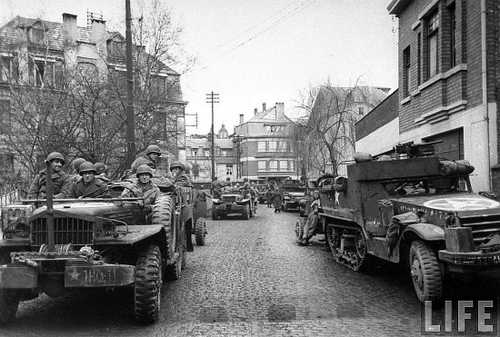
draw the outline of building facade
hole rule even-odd
[[[254,115],[246,122],[243,121],[243,115],[240,115],[240,124],[236,126],[234,135],[236,151],[239,158],[238,173],[242,178],[246,178],[252,181],[259,180],[280,180],[288,178],[293,179],[298,179],[299,175],[297,171],[297,157],[293,142],[290,138],[293,123],[285,114],[284,107],[284,103],[277,103],[272,107],[267,110],[265,102],[260,112],[255,108]]]
[[[476,168],[470,180],[475,190],[491,190],[500,191],[500,178],[498,160],[498,135],[499,131],[498,116],[498,92],[500,77],[500,12],[497,0],[392,0],[388,6],[389,13],[399,18],[399,65],[398,120],[397,124],[400,143],[410,142],[440,141],[436,146],[436,154],[449,159],[467,159]]]
[[[34,90],[56,91],[65,89],[61,86],[70,70],[76,69],[80,72],[95,74],[94,78],[104,81],[114,79],[124,88],[126,78],[125,51],[125,39],[119,32],[111,32],[106,29],[106,21],[99,19],[92,19],[86,27],[77,26],[77,16],[65,12],[62,16],[62,23],[31,18],[15,17],[0,28],[0,113],[3,120],[10,115],[12,108],[12,85],[26,85]],[[187,102],[183,101],[180,85],[180,75],[160,61],[156,59],[151,74],[151,82],[159,96],[154,102],[154,117],[161,132],[159,139],[154,140],[167,151],[182,159],[185,158],[185,107]],[[15,157],[0,139],[2,149],[0,158],[9,158],[2,162],[3,170],[14,170]],[[143,46],[134,46],[134,64],[139,65],[141,60],[148,60],[151,56],[145,52]],[[137,139],[139,151],[142,146],[141,139]],[[139,79],[135,86],[142,85]]]
[[[193,182],[211,182],[211,139],[210,134],[206,135],[191,135],[186,138],[186,159],[192,167]],[[234,151],[233,142],[227,130],[223,124],[221,128],[215,136],[214,140],[215,148],[215,173],[218,180],[230,182],[238,180],[236,169],[236,157]]]

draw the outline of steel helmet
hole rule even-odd
[[[79,174],[82,175],[87,172],[92,172],[95,174],[96,174],[96,170],[94,164],[90,162],[86,161],[82,163],[79,168]]]
[[[149,145],[146,149],[146,155],[148,155],[152,153],[158,153],[156,154],[161,155],[161,151],[159,147],[160,146],[154,145]]]
[[[96,162],[94,165],[95,169],[97,174],[100,174],[106,171],[107,167],[106,166],[103,162]]]
[[[85,163],[85,159],[80,157],[75,159],[74,159],[71,164],[72,168],[76,171],[78,172],[79,171],[79,167],[84,161]]]
[[[49,162],[51,162],[53,160],[58,159],[62,161],[64,166],[65,161],[64,157],[61,153],[57,152],[52,152],[46,157],[46,161]]]
[[[185,170],[185,165],[178,161],[173,162],[170,166],[170,170],[174,169],[175,168],[180,168],[181,170]]]
[[[152,178],[153,174],[153,170],[150,166],[146,164],[143,164],[139,166],[136,171],[136,176],[139,177],[139,175],[144,174],[149,174]]]

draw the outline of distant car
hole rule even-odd
[[[305,185],[300,184],[300,182],[296,181],[291,181],[289,182],[283,183],[282,187],[283,195],[282,207],[284,211],[299,210],[300,199],[301,200],[306,198],[306,189]]]
[[[213,199],[213,207],[212,216],[213,220],[214,220],[233,214],[240,214],[243,218],[247,220],[254,216],[255,212],[254,203],[250,195],[243,195],[238,192],[227,192],[221,194],[221,197],[217,199]]]

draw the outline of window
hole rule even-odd
[[[266,133],[278,133],[282,131],[283,127],[279,125],[264,125]]]
[[[8,100],[0,100],[0,133],[3,134],[8,133],[11,128],[11,112],[10,101]]]
[[[257,145],[258,147],[257,151],[260,152],[266,152],[266,142],[264,141],[258,141]]]
[[[427,79],[431,78],[438,73],[438,41],[439,19],[439,13],[440,12],[436,11],[428,18],[426,27],[427,29],[427,53],[426,57],[427,65]]]
[[[450,68],[452,68],[457,65],[456,44],[456,7],[454,1],[447,9],[449,17],[450,31],[449,41],[450,47]]]
[[[162,98],[162,97],[166,98],[166,88],[165,83],[166,85],[165,77],[157,76],[152,75],[151,80],[151,93],[154,97],[158,98]]]
[[[360,116],[364,115],[364,107],[358,107],[358,112]]]
[[[1,56],[0,59],[0,81],[9,81],[11,76],[11,58],[6,56]]]
[[[268,152],[276,152],[277,150],[277,142],[275,141],[269,141],[268,144]]]
[[[43,44],[44,40],[44,30],[41,28],[32,27],[30,30],[30,42],[36,44]]]
[[[89,80],[93,80],[97,79],[98,73],[98,69],[96,65],[92,63],[88,62],[79,62],[78,65],[78,69],[79,73],[87,79]]]
[[[281,160],[279,164],[280,166],[280,171],[287,171],[288,169],[288,161],[286,160]]]
[[[418,33],[417,36],[417,85],[420,85],[421,83],[422,61],[421,56],[421,42],[422,44],[421,37],[421,33]]]
[[[294,164],[296,163],[292,160],[290,160],[289,163],[289,170],[291,171],[295,171]]]
[[[62,74],[63,70],[61,62],[55,62],[51,60],[35,60],[31,59],[28,63],[29,79],[29,84],[39,87],[58,87],[62,86],[63,76]]]
[[[278,161],[276,160],[270,160],[269,163],[269,170],[272,171],[277,171],[278,169]]]
[[[278,144],[277,152],[287,152],[288,150],[288,142],[286,141],[279,141]]]
[[[266,161],[258,161],[258,171],[266,171]]]
[[[404,97],[405,97],[409,96],[410,88],[410,68],[411,64],[410,59],[410,45],[403,50],[403,91]]]

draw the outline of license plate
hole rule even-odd
[[[94,265],[90,266],[66,266],[65,273],[65,287],[104,287],[123,286],[134,283],[135,273],[135,267],[130,265]]]

